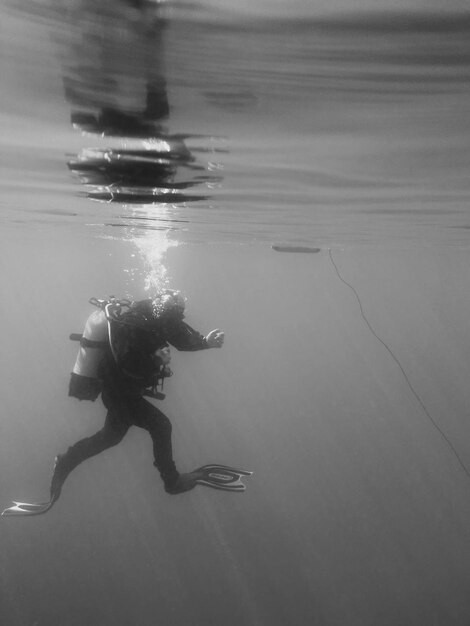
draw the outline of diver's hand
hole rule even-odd
[[[155,354],[161,361],[162,365],[167,365],[170,363],[171,359],[171,355],[170,348],[166,346],[166,347],[161,348],[156,351]]]
[[[219,348],[223,346],[225,336],[224,332],[218,329],[215,329],[208,333],[208,334],[205,338],[208,347],[213,348]]]

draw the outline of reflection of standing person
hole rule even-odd
[[[51,497],[53,501],[59,497],[61,488],[68,474],[80,463],[119,443],[132,425],[148,430],[153,442],[154,463],[161,475],[167,492],[173,494],[184,492],[194,488],[202,475],[197,471],[180,475],[173,460],[171,440],[171,423],[163,413],[142,396],[150,389],[155,389],[159,379],[169,374],[168,368],[170,357],[168,343],[182,351],[193,351],[223,346],[224,333],[217,329],[212,331],[205,337],[183,322],[185,301],[179,292],[167,290],[154,300],[146,300],[132,304],[126,313],[110,321],[111,331],[105,350],[101,350],[93,340],[83,339],[80,352],[91,351],[95,360],[97,350],[103,353],[99,368],[99,380],[80,374],[86,372],[86,355],[80,354],[71,379],[69,394],[80,399],[95,399],[101,388],[103,402],[108,411],[104,427],[92,436],[81,440],[57,457],[51,487]],[[107,322],[103,312],[103,320],[106,328]]]
[[[158,123],[169,115],[169,108],[164,74],[163,35],[166,24],[160,14],[162,9],[158,4],[135,0],[102,0],[98,3],[92,0],[76,0],[68,12],[68,34],[61,49],[61,58],[65,96],[72,106],[72,122],[86,130],[115,135],[149,137],[158,132]]]

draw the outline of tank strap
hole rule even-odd
[[[81,346],[85,348],[103,348],[108,345],[108,341],[95,341],[87,339],[83,335],[75,333],[71,333],[69,337],[70,340],[75,341],[79,341]]]

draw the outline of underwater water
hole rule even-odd
[[[100,400],[93,404],[66,397],[76,349],[68,334],[81,331],[90,312],[89,297],[147,297],[164,284],[181,289],[188,299],[187,322],[202,332],[221,327],[227,334],[224,349],[193,354],[172,352],[173,377],[165,382],[166,399],[159,405],[172,421],[175,459],[182,472],[213,461],[254,470],[243,495],[202,488],[176,497],[166,494],[153,464],[149,434],[133,428],[120,445],[82,464],[68,479],[59,501],[46,516],[0,519],[0,621],[7,626],[397,626],[467,626],[470,622],[470,460],[469,387],[470,233],[468,164],[470,160],[470,17],[463,2],[396,2],[392,13],[385,2],[256,2],[160,3],[77,0],[21,3],[9,0],[0,8],[2,97],[0,103],[0,246],[3,332],[1,358],[0,505],[47,499],[54,455],[101,428],[105,412]]]

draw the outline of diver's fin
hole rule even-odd
[[[29,503],[13,501],[13,506],[7,508],[0,514],[3,516],[25,516],[40,515],[48,512],[59,498],[63,484],[70,471],[64,467],[65,455],[58,455],[55,460],[54,469],[50,490],[51,496],[49,502],[37,503]]]
[[[56,500],[57,499],[52,499],[51,501],[43,503],[28,503],[13,501],[13,506],[7,508],[2,512],[1,516],[28,516],[44,514],[51,509]]]
[[[197,469],[195,472],[202,475],[196,481],[197,484],[216,489],[237,492],[242,492],[246,490],[246,486],[242,481],[242,477],[251,476],[253,472],[249,471],[216,464],[208,464]]]

